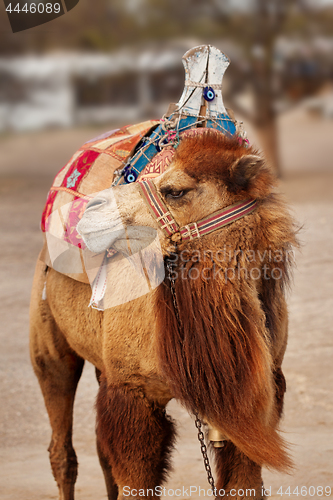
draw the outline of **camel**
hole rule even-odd
[[[90,286],[72,279],[38,262],[32,291],[30,338],[32,364],[42,390],[52,429],[52,437],[49,449],[51,465],[61,500],[73,500],[77,468],[77,459],[72,443],[73,406],[76,388],[86,359],[95,366],[99,387],[96,404],[97,418],[97,450],[105,478],[108,500],[159,496],[158,492],[170,470],[170,458],[176,437],[175,424],[166,412],[166,404],[174,398],[223,436],[223,446],[212,448],[215,460],[216,497],[233,494],[235,499],[263,498],[261,471],[263,466],[286,472],[293,466],[285,444],[278,431],[286,385],[281,366],[287,343],[288,317],[284,292],[288,282],[293,261],[293,248],[297,245],[295,224],[276,188],[274,175],[258,151],[234,138],[207,129],[200,137],[188,137],[181,140],[172,162],[165,172],[144,186],[138,182],[104,190],[89,202],[77,228],[91,252],[103,252],[110,248],[126,253],[131,239],[141,240],[135,228],[152,228],[158,235],[167,274],[161,284],[141,297],[100,311],[88,307],[91,291]],[[244,200],[256,200],[249,212],[205,234],[198,234],[199,224],[192,224],[220,210],[236,206]],[[169,236],[151,210],[143,194],[143,188],[149,186],[169,212],[169,225],[187,229],[183,239],[178,229]],[[117,229],[120,223],[128,229],[127,234]],[[46,279],[46,299],[41,297]]]

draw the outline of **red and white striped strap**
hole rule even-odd
[[[252,212],[256,208],[257,204],[256,200],[250,200],[241,201],[224,209],[219,210],[195,223],[191,223],[185,226],[180,229],[181,238],[183,241],[188,240],[205,235],[231,223]]]
[[[151,212],[153,216],[157,221],[160,224],[161,228],[166,235],[170,237],[175,233],[179,232],[179,228],[177,224],[168,210],[165,204],[159,195],[152,181],[148,179],[149,180],[143,181],[139,181],[138,184],[141,189],[141,193]]]
[[[197,222],[190,223],[180,228],[173,218],[164,202],[157,191],[152,181],[148,180],[138,182],[140,191],[152,214],[159,224],[164,233],[169,237],[177,234],[179,240],[185,241],[200,237],[223,227],[254,211],[257,206],[257,201],[250,199],[238,202],[230,206],[215,212]]]

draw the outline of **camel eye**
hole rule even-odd
[[[185,191],[183,190],[179,191],[175,190],[170,191],[167,195],[168,197],[176,199],[177,198],[181,198],[185,193]]]
[[[185,196],[186,194],[192,190],[192,188],[177,189],[170,186],[163,186],[160,191],[166,200],[178,200]]]

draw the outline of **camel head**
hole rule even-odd
[[[229,138],[212,130],[195,137],[188,137],[183,139],[176,151],[172,162],[167,170],[153,181],[159,195],[179,227],[195,222],[216,211],[242,200],[252,198],[257,200],[266,197],[271,190],[273,182],[273,176],[256,150],[242,146],[236,138]],[[170,241],[151,214],[141,195],[138,183],[110,188],[101,192],[89,202],[82,218],[78,225],[78,230],[90,250],[96,252],[101,252],[111,247],[126,253],[130,244],[132,252],[148,245],[158,233],[163,253],[166,256],[170,247]]]

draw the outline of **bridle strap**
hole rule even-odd
[[[235,221],[252,212],[256,208],[257,204],[256,200],[247,199],[249,200],[241,201],[224,209],[219,210],[202,219],[196,223],[191,223],[181,228],[180,233],[183,241],[190,240],[196,237],[200,237],[223,227]]]
[[[148,179],[149,180],[143,181],[139,181],[138,183],[140,190],[142,196],[153,216],[157,221],[161,227],[162,231],[168,236],[170,237],[174,234],[179,232],[179,228],[177,224],[170,213],[164,202],[159,195],[152,181]]]
[[[219,210],[211,214],[197,222],[190,223],[180,228],[173,218],[164,202],[157,191],[153,182],[150,179],[138,182],[140,192],[150,211],[164,233],[173,240],[176,235],[178,240],[186,241],[198,238],[221,228],[253,212],[257,206],[257,201],[252,199],[243,200],[225,208]]]

